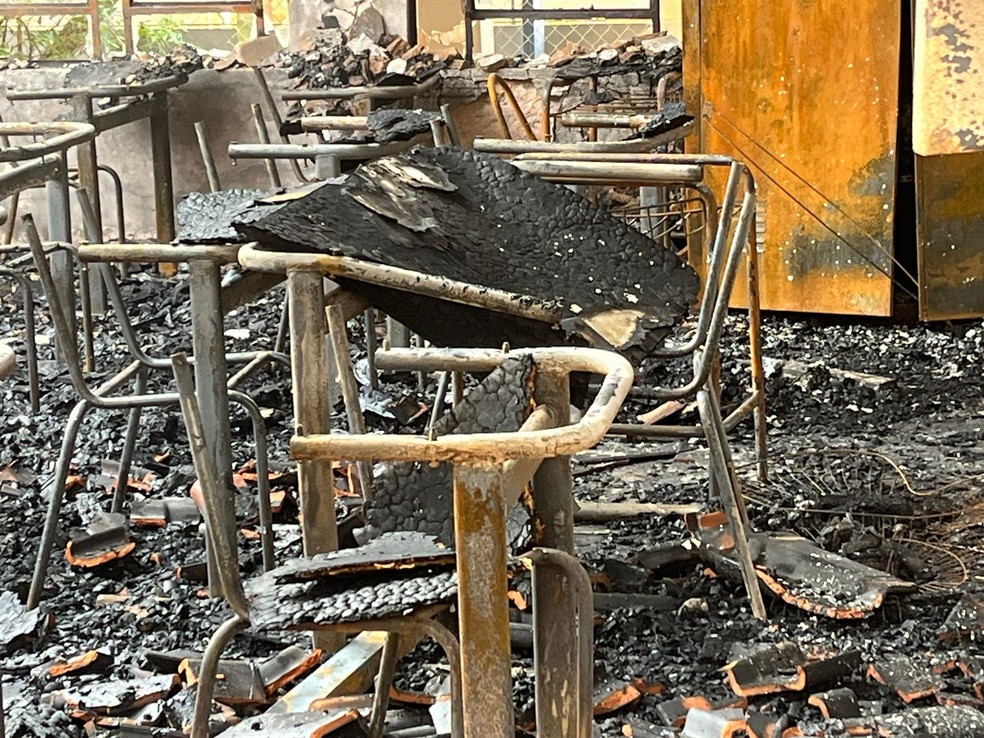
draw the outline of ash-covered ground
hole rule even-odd
[[[578,526],[580,553],[604,589],[633,596],[650,595],[643,605],[603,612],[596,633],[596,682],[623,685],[641,679],[649,690],[633,703],[597,720],[603,736],[643,735],[664,720],[658,708],[672,698],[702,695],[713,701],[734,698],[720,670],[741,647],[789,640],[808,650],[860,650],[860,665],[839,681],[854,690],[867,710],[890,712],[907,707],[897,693],[865,676],[866,664],[894,653],[942,661],[984,657],[981,642],[943,643],[937,634],[961,593],[980,591],[984,576],[979,540],[984,522],[984,493],[974,476],[984,474],[984,362],[982,321],[933,325],[768,316],[763,327],[768,376],[770,482],[756,482],[750,422],[733,437],[753,525],[759,531],[792,531],[820,545],[920,584],[914,591],[891,598],[865,621],[833,621],[767,598],[770,622],[753,620],[740,585],[693,559],[658,570],[644,553],[690,538],[682,518],[669,516]],[[203,540],[197,525],[129,529],[136,550],[118,562],[87,570],[71,569],[63,554],[68,529],[82,525],[110,503],[101,466],[121,453],[124,415],[93,411],[80,434],[73,473],[80,478],[65,507],[43,605],[53,621],[39,639],[18,639],[1,657],[8,736],[82,736],[83,723],[70,717],[58,690],[153,671],[146,651],[199,650],[228,612],[223,604],[202,595],[202,582],[176,576],[179,568],[203,561]],[[30,414],[24,368],[0,385],[0,588],[25,601],[46,505],[41,490],[52,473],[66,418],[77,397],[64,372],[53,361],[53,333],[42,308],[38,317],[42,348],[42,412]],[[581,500],[703,503],[710,510],[703,444],[692,442],[675,449],[673,458],[597,468],[575,462],[577,497]],[[161,356],[190,346],[186,283],[143,276],[128,279],[124,288],[146,350]],[[185,496],[194,478],[180,416],[175,409],[145,411],[135,463],[152,474],[136,496]],[[283,369],[263,371],[242,386],[265,409],[272,461],[289,470],[286,449],[291,427],[289,379]],[[276,332],[283,291],[277,291],[226,320],[229,350],[270,349]],[[742,316],[732,317],[723,363],[724,404],[736,403],[749,379]],[[129,361],[112,316],[99,319],[96,349],[100,372],[111,372]],[[807,727],[821,717],[802,692],[752,698],[753,706],[775,714],[791,714]],[[440,669],[437,649],[422,645],[400,666],[399,685],[418,689]],[[52,678],[48,666],[95,648],[113,654],[107,672]],[[19,296],[3,287],[0,332],[24,356]],[[265,656],[302,637],[258,638],[245,632],[226,650],[228,656]],[[679,369],[652,365],[623,414],[626,421],[656,405],[640,395]],[[277,518],[278,557],[297,555],[300,546],[290,505]],[[516,714],[527,714],[531,698],[531,658],[517,650]],[[434,379],[418,397],[414,381],[384,376],[383,394],[432,402]],[[249,422],[234,413],[235,463],[244,466],[253,458]],[[974,678],[947,673],[940,691],[974,697]],[[260,572],[260,542],[242,538],[244,575]],[[602,448],[615,452],[667,446],[667,440],[633,443],[612,438]],[[181,722],[180,697],[170,697],[159,721]],[[248,492],[242,492],[239,527],[253,524]],[[370,426],[395,431],[398,421],[369,412]],[[885,383],[843,374],[845,370],[886,379]],[[689,407],[669,422],[693,420]],[[171,377],[161,374],[151,388],[168,386]],[[278,484],[292,492],[289,473]],[[912,704],[936,705],[932,695]],[[363,345],[353,322],[353,345]],[[420,432],[422,418],[405,429]]]

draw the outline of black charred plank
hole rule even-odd
[[[325,251],[529,296],[534,303],[559,307],[568,332],[577,333],[588,319],[612,310],[638,311],[638,327],[623,348],[646,352],[656,346],[693,303],[699,283],[696,274],[679,258],[604,209],[564,187],[548,183],[497,158],[456,148],[416,148],[407,153],[365,164],[341,184],[327,184],[265,216],[237,226],[243,235],[275,249]],[[389,313],[419,332],[433,331],[436,344],[499,346],[504,338],[495,325],[473,325],[458,317],[458,305],[448,302],[442,326],[415,326],[413,314],[404,315],[399,304],[388,306]],[[429,184],[419,174],[442,171],[455,190]],[[563,344],[565,335],[559,331],[550,336],[552,345]],[[405,172],[400,178],[391,175],[396,169]]]

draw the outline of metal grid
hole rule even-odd
[[[59,2],[12,2],[0,3],[0,23],[2,43],[6,54],[28,58],[43,58],[47,56],[53,40],[63,40],[71,31],[69,24],[79,17],[84,18],[87,26],[79,47],[84,51],[87,46],[96,57],[103,52],[99,18],[100,8],[97,0]]]
[[[506,55],[522,54],[532,57],[562,48],[571,41],[590,48],[617,43],[641,32],[658,31],[660,27],[659,0],[622,0],[621,4],[612,0],[612,8],[583,0],[572,0],[554,3],[552,7],[544,8],[541,0],[466,0],[465,5],[465,45],[466,59],[472,61],[475,45],[474,32],[476,23],[494,23],[492,30],[494,52]],[[497,32],[505,35],[500,42],[494,39]]]

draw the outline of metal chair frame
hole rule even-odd
[[[466,738],[511,737],[514,732],[510,665],[506,562],[505,511],[532,477],[536,504],[546,525],[545,536],[560,548],[534,551],[524,558],[535,573],[535,660],[537,667],[537,723],[541,734],[557,738],[588,738],[591,734],[592,647],[593,609],[588,575],[573,556],[573,516],[569,456],[599,441],[627,394],[633,377],[627,361],[608,351],[570,348],[521,350],[513,355],[531,355],[537,367],[536,408],[518,432],[445,436],[432,439],[397,435],[340,436],[300,429],[291,442],[291,454],[298,462],[302,497],[319,491],[303,487],[315,467],[330,466],[330,459],[449,462],[453,463],[460,643],[460,710],[455,711],[453,736]],[[235,615],[213,637],[199,679],[193,738],[204,738],[219,652],[231,636],[249,625],[249,607],[239,577],[234,535],[216,538],[223,592]],[[210,524],[216,531],[229,531],[222,521],[230,516],[201,426],[190,370],[183,355],[171,357],[198,472],[202,480]],[[492,350],[424,350],[382,351],[377,358],[385,368],[399,370],[490,371],[509,354]],[[602,388],[580,422],[569,426],[568,374],[575,371],[605,374]],[[418,627],[435,613],[433,608],[388,623],[376,620],[342,626],[298,625],[305,629],[403,630]],[[295,376],[295,401],[318,405],[325,382],[297,387]],[[381,726],[385,684],[381,678],[371,725]],[[383,659],[384,669],[395,656],[395,647]],[[449,658],[455,658],[454,649],[445,647]],[[312,312],[324,308],[311,303]]]
[[[103,280],[120,324],[125,343],[134,360],[95,389],[88,386],[79,359],[76,339],[67,317],[70,308],[63,303],[55,285],[45,253],[30,215],[25,215],[23,221],[42,285],[48,299],[51,315],[72,383],[81,398],[70,412],[54,474],[51,496],[27,603],[31,609],[40,602],[60,515],[70,464],[81,423],[90,409],[99,408],[129,411],[117,482],[111,508],[113,512],[121,511],[125,500],[128,478],[137,439],[142,408],[177,405],[180,399],[176,393],[145,394],[148,371],[169,368],[168,360],[151,357],[142,350],[126,311],[124,301],[114,274],[108,263],[94,264],[93,271]],[[264,568],[274,566],[265,422],[258,406],[247,394],[230,389],[229,400],[245,409],[251,420],[257,457],[258,496]],[[228,382],[232,386],[267,361],[275,360],[287,363],[286,357],[272,352],[249,352],[225,356],[229,362],[246,364],[245,368]],[[235,248],[187,247],[183,253],[167,252],[174,261],[196,258],[228,260],[235,258]],[[80,202],[86,219],[94,217],[83,192],[80,190]],[[134,394],[121,396],[112,394],[132,381]],[[138,258],[142,255],[128,250],[130,257]],[[115,245],[116,252],[130,247]]]

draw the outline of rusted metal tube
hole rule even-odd
[[[537,733],[564,738],[592,738],[592,699],[594,672],[593,594],[589,576],[576,557],[568,552],[539,546],[522,557],[530,563],[533,574],[534,664],[536,675]],[[547,679],[549,670],[544,664],[559,656],[564,663],[574,662],[566,673],[551,675],[564,677],[553,695],[549,695]],[[567,589],[564,603],[557,603],[558,591],[554,585],[559,574]],[[569,639],[571,621],[576,622],[576,636],[571,644]],[[567,653],[560,651],[566,644],[572,650]],[[558,635],[562,636],[560,644],[553,638]],[[545,577],[548,572],[555,575],[549,579]]]
[[[31,159],[39,158],[66,151],[70,148],[94,139],[97,130],[91,125],[86,123],[62,121],[62,122],[24,123],[0,123],[0,136],[28,136],[49,137],[27,143],[0,147],[0,162],[7,163],[21,162]],[[7,95],[9,99],[15,99],[10,96],[12,91],[8,91]]]
[[[270,145],[270,140],[261,106],[255,103],[251,105],[251,109],[259,142],[263,145]],[[271,187],[275,189],[281,187],[281,182],[275,159],[267,159],[265,162]]]
[[[249,620],[236,615],[220,626],[213,635],[204,651],[200,668],[190,738],[210,738],[209,723],[218,665],[222,651],[234,636],[249,626]]]
[[[196,121],[194,127],[209,185],[210,192],[217,192],[221,190],[221,185],[214,157],[208,140],[206,127],[203,121]]]
[[[422,437],[383,435],[361,437],[320,434],[298,434],[291,441],[291,456],[300,460],[339,458],[360,460],[441,461],[467,462],[471,461],[540,458],[569,455],[594,445],[605,434],[633,382],[632,366],[625,359],[611,352],[582,348],[525,349],[499,355],[498,361],[509,355],[531,355],[539,366],[552,368],[559,373],[586,372],[606,375],[599,391],[579,423],[561,428],[517,433],[456,434],[439,437],[432,441]],[[467,369],[476,364],[495,367],[488,352],[481,350],[460,350],[452,352],[435,349],[419,350],[436,361],[443,353],[447,368]],[[380,358],[390,353],[381,351]],[[478,361],[470,361],[472,354]]]
[[[484,307],[504,313],[547,322],[556,322],[561,319],[562,311],[543,303],[539,305],[525,305],[529,300],[518,294],[474,285],[410,270],[335,255],[274,252],[260,249],[256,243],[241,246],[239,253],[239,263],[246,268],[262,272],[284,273],[291,269],[314,270],[333,277],[344,277],[469,305]]]
[[[513,166],[535,175],[553,180],[576,181],[596,181],[617,182],[624,185],[641,184],[650,185],[659,184],[663,185],[684,183],[697,184],[703,180],[703,168],[697,165],[685,164],[681,165],[622,162],[612,163],[564,161],[538,161],[513,160]]]
[[[349,99],[359,97],[380,100],[393,100],[410,98],[434,88],[440,81],[440,75],[435,75],[429,79],[419,84],[404,86],[356,86],[340,88],[327,88],[281,91],[280,96],[283,101],[340,99]]]
[[[464,738],[514,738],[514,725],[508,613],[505,529],[505,507],[503,502],[501,470],[495,465],[486,463],[481,465],[458,464],[454,469],[454,516],[459,594],[458,603],[464,719]]]
[[[630,128],[635,129],[640,128],[652,119],[652,116],[640,114],[609,113],[601,112],[585,112],[571,111],[561,115],[561,124],[568,127]]]
[[[537,141],[536,136],[531,126],[510,87],[498,74],[490,73],[487,78],[487,89],[490,103],[499,125],[501,135],[507,140],[512,140],[512,135],[509,126],[502,109],[502,104],[499,98],[499,88],[503,91],[512,111],[518,122],[526,139],[530,141]]]
[[[330,373],[326,340],[326,321],[322,274],[311,271],[290,271],[287,278],[291,334],[291,364],[296,434],[328,435],[330,431],[330,410],[329,395]],[[310,456],[298,463],[298,482],[301,511],[304,554],[308,556],[338,549],[338,537],[333,495],[328,493],[334,489],[330,456]]]

